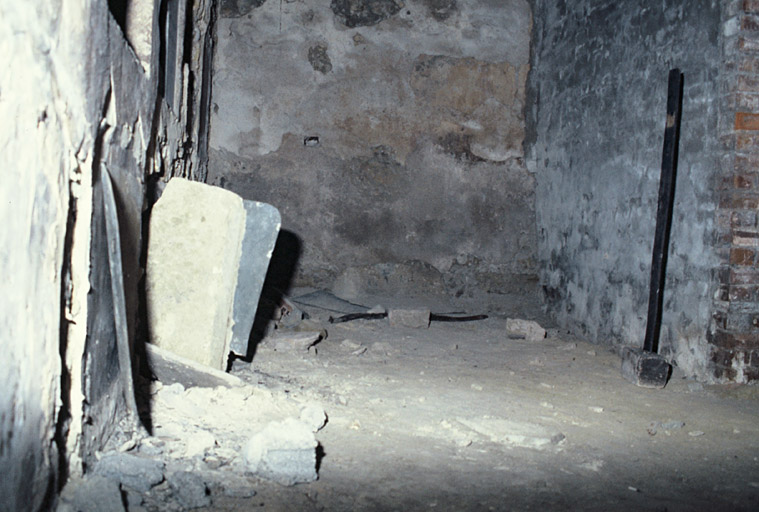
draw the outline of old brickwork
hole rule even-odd
[[[717,212],[716,241],[721,263],[716,275],[720,285],[715,301],[714,321],[709,338],[712,345],[711,359],[714,364],[714,376],[720,380],[749,381],[759,379],[759,256],[759,224],[757,216],[759,205],[759,58],[759,0],[740,0],[726,4],[723,22],[724,28],[724,66],[722,84],[725,96],[720,124],[721,138],[724,150],[722,173],[719,182],[720,200]]]

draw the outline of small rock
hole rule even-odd
[[[685,425],[685,423],[681,421],[669,421],[661,423],[661,427],[665,430],[671,431],[672,430],[677,430],[682,429]]]
[[[397,309],[388,311],[388,319],[391,325],[413,328],[427,328],[430,324],[430,309]]]
[[[588,350],[586,353],[591,356],[596,356],[597,354],[595,350]]]
[[[193,432],[188,435],[186,439],[186,443],[185,456],[189,458],[197,456],[203,456],[206,452],[211,450],[215,446],[216,442],[214,437],[210,432],[199,430],[200,431]]]
[[[523,338],[529,341],[538,341],[544,339],[546,336],[546,330],[540,326],[537,322],[521,319],[513,319],[509,318],[506,322],[506,326],[507,334],[511,337]]]
[[[168,476],[167,480],[172,491],[175,497],[183,509],[191,509],[209,506],[211,503],[210,493],[203,479],[200,475],[187,471],[179,471]]]
[[[284,485],[290,486],[299,483],[317,480],[316,465],[316,448],[318,444],[314,437],[311,426],[294,418],[289,418],[282,421],[272,422],[259,432],[253,435],[245,445],[243,449],[243,457],[248,470],[263,477]]]
[[[119,486],[118,480],[97,475],[91,475],[83,479],[72,478],[64,488],[60,496],[60,503],[57,510],[61,512],[124,512],[124,507]]]
[[[658,429],[661,425],[660,422],[656,421],[652,421],[647,428],[647,431],[649,435],[653,436],[657,435]]]
[[[689,436],[694,437],[699,437],[704,435],[705,434],[703,431],[699,431],[698,430],[694,431],[690,431],[688,434]]]
[[[302,407],[300,413],[300,420],[311,427],[313,432],[319,431],[327,423],[327,416],[324,410],[321,406],[311,403],[313,404],[307,404]]]
[[[562,433],[560,432],[552,436],[550,440],[551,444],[557,445],[564,441],[567,437]]]
[[[141,492],[146,492],[151,488],[164,480],[163,472],[164,466],[163,462],[153,460],[126,453],[111,452],[102,456],[95,466],[94,473],[116,480],[125,485]]]
[[[589,406],[588,409],[593,412],[598,413],[602,413],[604,412],[604,408],[599,406]]]

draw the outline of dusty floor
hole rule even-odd
[[[241,390],[207,390],[209,394],[154,385],[153,436],[133,451],[164,461],[167,481],[171,470],[208,475],[204,510],[579,510],[759,510],[759,394],[756,387],[703,386],[675,372],[664,390],[639,389],[620,377],[620,357],[604,348],[572,339],[552,328],[542,341],[513,340],[505,335],[506,310],[485,320],[467,323],[432,323],[428,329],[393,327],[385,320],[363,320],[327,326],[329,336],[308,350],[275,350],[261,343],[251,363],[236,361],[231,372],[251,385]],[[244,441],[268,420],[294,414],[305,404],[317,404],[327,413],[327,424],[315,434],[319,444],[318,481],[287,487],[245,474],[237,453]],[[183,510],[177,485],[164,482],[144,494],[122,493],[129,510]],[[385,303],[381,298],[366,298],[364,304]],[[433,304],[437,307],[456,309],[457,305]],[[190,437],[198,440],[194,449]]]

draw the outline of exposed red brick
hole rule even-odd
[[[741,36],[738,41],[738,48],[743,51],[755,51],[759,50],[759,38],[748,36]]]
[[[737,112],[735,115],[735,123],[734,125],[736,130],[750,130],[754,131],[759,130],[759,114],[755,114],[746,112]]]
[[[757,212],[752,210],[739,210],[730,212],[730,227],[734,229],[737,228],[754,228],[757,224]]]
[[[710,342],[715,348],[712,354],[712,361],[718,364],[726,366],[731,366],[737,352],[755,351],[759,349],[759,333],[743,333],[737,334],[730,331],[724,330],[717,328],[714,333],[708,336]]]
[[[728,96],[728,103],[730,108],[738,110],[748,111],[759,112],[759,94],[745,91],[736,91]]]
[[[735,143],[737,151],[759,151],[759,138],[756,134],[743,132],[736,134]]]
[[[759,197],[755,195],[750,195],[742,194],[738,191],[733,193],[723,193],[720,199],[720,208],[731,210],[747,210],[759,208]]]
[[[755,188],[756,176],[749,174],[738,174],[733,177],[733,187],[739,189],[750,189]]]
[[[752,285],[731,285],[729,288],[729,298],[730,302],[752,302],[756,298],[757,294],[757,287]]]
[[[755,31],[759,30],[759,20],[756,16],[746,15],[741,18],[741,29],[748,31]]]
[[[743,3],[743,11],[747,13],[759,13],[759,0],[744,0]]]
[[[729,282],[732,284],[754,284],[759,285],[759,268],[753,267],[750,268],[741,267],[730,270]]]
[[[715,348],[712,350],[711,359],[717,366],[724,367],[728,367],[732,366],[733,359],[735,354],[734,354],[733,350],[724,346],[721,341],[724,338],[733,338],[730,334],[720,330],[718,330],[714,335],[710,336],[710,341]]]
[[[737,229],[733,231],[732,240],[732,245],[740,247],[748,247],[755,248],[759,247],[759,234],[756,230]]]
[[[755,260],[755,253],[753,250],[744,248],[732,248],[730,251],[730,264],[735,265],[753,265]]]
[[[759,92],[759,78],[755,76],[751,75],[739,75],[737,82],[737,90],[741,92],[754,93]]]
[[[751,58],[742,58],[737,64],[737,68],[739,72],[746,73],[759,73],[759,63],[755,59]]]
[[[759,169],[759,155],[736,155],[733,162],[733,166],[736,172],[747,174],[754,174],[755,178]]]

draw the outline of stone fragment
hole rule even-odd
[[[151,216],[146,281],[147,308],[151,343],[192,360],[220,370],[225,370],[231,339],[231,317],[246,217],[242,199],[234,193],[215,187],[174,177],[167,185],[162,195],[153,208]]]
[[[162,462],[126,453],[111,452],[103,455],[94,467],[94,473],[119,482],[140,492],[146,492],[164,480],[164,463]]]
[[[197,456],[203,456],[206,452],[211,450],[216,444],[216,441],[213,435],[209,432],[201,430],[192,433],[187,436],[186,441],[185,456],[189,458]]]
[[[149,368],[152,374],[161,382],[168,385],[179,384],[183,387],[205,387],[212,388],[220,386],[231,388],[244,386],[244,382],[239,377],[199,363],[193,360],[175,354],[147,342],[145,345]]]
[[[323,408],[315,403],[311,403],[303,406],[300,412],[300,420],[311,427],[313,432],[316,432],[322,428],[327,422],[327,417]]]
[[[299,483],[315,481],[318,477],[316,470],[316,452],[317,444],[311,426],[295,418],[289,418],[282,421],[271,423],[262,430],[252,436],[243,448],[243,457],[248,470],[253,473],[281,484],[289,486]]]
[[[73,477],[64,488],[60,496],[60,500],[57,512],[124,512],[124,507],[119,486],[118,480],[99,475],[91,475],[82,479]]]
[[[685,423],[681,421],[675,420],[670,420],[672,421],[663,422],[661,423],[661,427],[665,430],[669,431],[682,429],[685,425]]]
[[[414,328],[425,328],[429,327],[430,321],[430,309],[392,309],[388,311],[388,318],[391,325]]]
[[[202,476],[188,471],[179,471],[172,474],[168,475],[167,480],[177,502],[181,505],[183,510],[192,509],[209,506],[211,502],[210,492],[205,483]]]
[[[544,339],[546,336],[546,330],[540,326],[537,322],[521,319],[514,319],[508,318],[506,324],[506,330],[509,337],[525,339],[528,341],[536,341]]]

